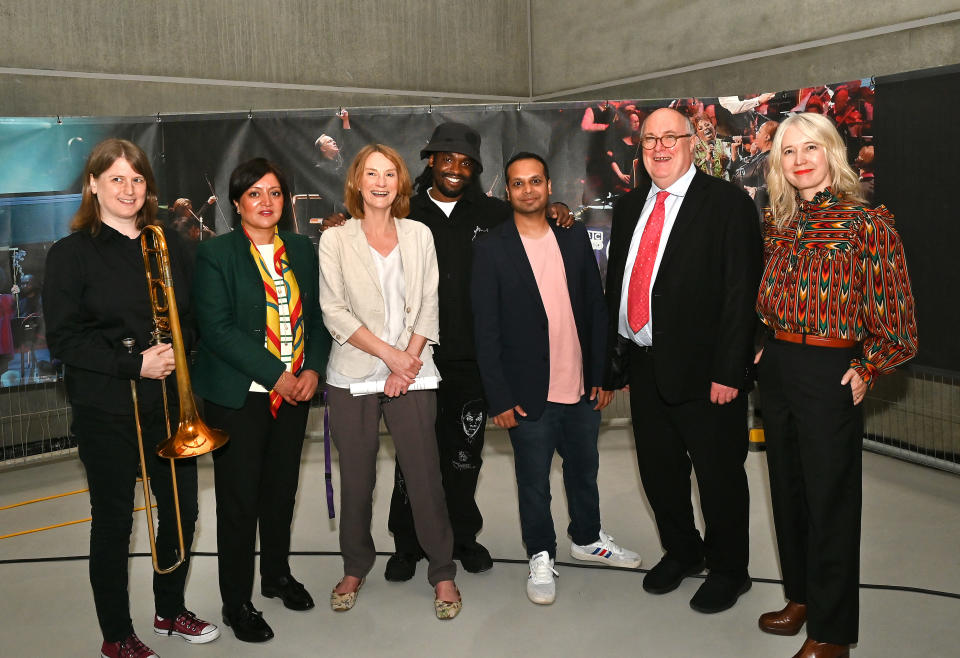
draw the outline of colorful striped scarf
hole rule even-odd
[[[303,351],[304,343],[302,309],[299,287],[287,257],[285,245],[275,230],[273,244],[273,269],[285,282],[287,302],[289,313],[293,346],[291,372],[297,376],[302,368],[304,356]],[[254,242],[247,233],[250,244],[250,250],[263,281],[266,300],[266,347],[276,358],[281,358],[279,300],[273,277]],[[269,393],[270,409],[274,419],[283,400],[280,394],[271,389]]]

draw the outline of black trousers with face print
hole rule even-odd
[[[478,368],[475,361],[444,361],[436,360],[442,379],[438,395],[436,430],[444,490],[456,547],[474,543],[484,521],[474,498],[481,466],[487,410]],[[413,525],[413,519],[402,472],[397,464],[388,527],[394,536],[396,552],[422,554]]]

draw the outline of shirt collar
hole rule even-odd
[[[678,179],[665,190],[670,194],[680,197],[684,197],[696,173],[696,167],[691,163],[689,169]],[[664,190],[651,181],[651,186],[647,198],[653,197],[659,192]]]

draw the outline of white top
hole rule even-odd
[[[274,251],[273,242],[268,244],[256,246],[273,280],[278,297],[280,330],[280,357],[288,371],[292,371],[293,345],[293,339],[288,302],[288,294],[285,281],[277,273],[273,265]],[[252,392],[267,393],[268,390],[253,380],[249,389]],[[267,338],[265,338],[263,346],[267,347]]]
[[[651,307],[648,323],[636,333],[631,330],[627,317],[627,305],[630,279],[632,274],[643,231],[654,207],[657,193],[662,190],[656,184],[652,183],[644,206],[632,236],[623,278],[618,316],[618,333],[642,346],[653,346],[653,324],[654,319]],[[656,258],[650,281],[650,289],[648,299],[652,302],[652,292],[665,248],[684,197],[695,174],[696,168],[692,163],[687,172],[665,190],[669,193],[664,205],[665,216]]]
[[[444,202],[440,201],[434,198],[430,192],[433,188],[432,187],[427,189],[427,195],[441,210],[445,215],[449,218],[455,207],[458,201]]]
[[[388,255],[384,256],[371,246],[367,245],[375,266],[384,300],[384,315],[383,328],[376,336],[390,345],[396,345],[405,329],[406,312],[405,307],[406,293],[403,266],[399,245],[396,245]],[[353,385],[368,382],[382,383],[392,373],[385,362],[379,359],[376,368],[369,375],[362,377],[349,377],[329,368],[326,379],[331,385],[343,388],[349,388]],[[432,361],[428,361],[423,367],[417,378],[434,377],[438,374]],[[380,385],[379,391],[363,389],[365,394],[383,391]]]

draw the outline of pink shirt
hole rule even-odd
[[[548,230],[543,237],[533,239],[521,236],[522,243],[531,264],[548,321],[550,365],[550,378],[547,398],[549,402],[570,404],[578,402],[584,393],[582,355],[575,321],[569,296],[565,271],[561,253],[553,230]]]

